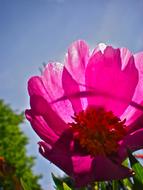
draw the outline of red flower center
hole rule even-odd
[[[93,156],[98,155],[110,155],[116,153],[118,146],[118,142],[125,136],[126,132],[124,122],[125,124],[125,120],[122,121],[112,113],[112,111],[107,112],[102,108],[89,107],[85,110],[80,112],[73,117],[74,121],[74,122],[70,124],[73,130],[74,138],[79,141],[79,142],[81,146],[82,147],[87,150],[87,152]]]

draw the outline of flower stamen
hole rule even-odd
[[[98,155],[109,155],[114,154],[117,150],[118,146],[118,142],[124,137],[126,133],[125,126],[125,120],[122,121],[112,113],[112,111],[107,112],[102,108],[97,108],[93,107],[89,106],[91,107],[87,107],[87,109],[80,112],[73,117],[74,121],[73,123],[70,123],[71,128],[72,127],[75,140],[77,140],[81,146],[82,148],[86,149],[88,153],[89,153],[93,156]]]

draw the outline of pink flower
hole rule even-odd
[[[127,148],[133,151],[143,148],[143,122],[142,118],[143,90],[143,53],[139,53],[134,55],[126,48],[115,49],[110,46],[106,46],[100,43],[91,54],[87,45],[84,41],[77,41],[69,47],[65,60],[65,64],[55,63],[48,63],[44,71],[41,76],[35,76],[30,79],[28,83],[28,89],[30,97],[30,101],[31,109],[26,110],[26,116],[35,131],[43,141],[39,142],[39,150],[42,155],[64,171],[75,180],[77,187],[81,187],[94,181],[119,179],[131,176],[134,173],[128,168],[122,166],[122,162],[127,156]]]

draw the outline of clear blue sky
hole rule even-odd
[[[92,49],[98,42],[104,42],[119,47],[128,47],[132,52],[143,51],[143,0],[80,0],[0,0],[0,97],[12,106],[16,110],[22,111],[29,106],[27,91],[27,81],[30,76],[40,74],[39,69],[43,62],[54,61],[62,61],[65,53],[70,43],[78,39],[83,39],[88,42]],[[28,153],[36,155],[38,157],[35,169],[36,172],[43,173],[44,177],[41,182],[44,188],[52,190],[50,171],[58,173],[59,171],[40,156],[37,149],[37,137],[32,130],[28,122],[23,125],[23,129],[30,138],[30,144],[28,147]]]

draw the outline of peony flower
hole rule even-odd
[[[121,48],[115,49],[104,44],[99,44],[91,54],[87,45],[84,41],[77,41],[69,47],[66,57],[64,65],[57,63],[48,63],[41,76],[35,76],[31,78],[28,83],[28,90],[30,98],[31,109],[26,110],[26,117],[30,122],[33,128],[42,140],[39,144],[39,150],[42,155],[57,166],[74,179],[77,187],[82,187],[94,181],[98,181],[120,179],[132,176],[133,174],[132,170],[122,165],[127,156],[127,149],[134,151],[143,148],[143,119],[142,111],[143,97],[143,53],[139,53],[134,55],[126,48]]]

